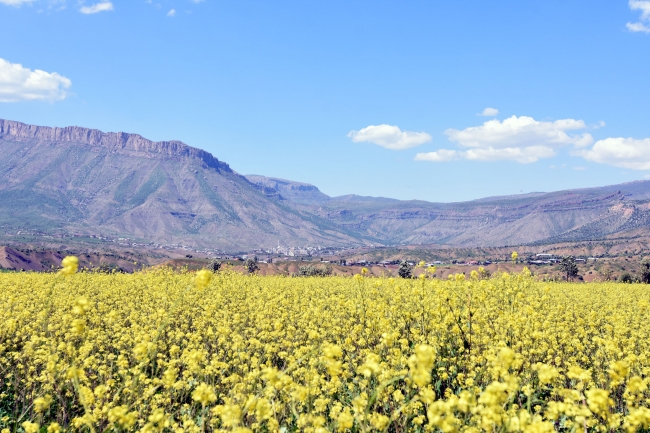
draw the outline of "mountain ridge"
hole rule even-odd
[[[265,197],[245,178],[204,150],[193,148],[179,141],[153,142],[136,134],[109,133],[77,127],[57,128],[41,127],[5,120],[0,122],[0,146],[4,155],[0,162],[0,173],[6,182],[0,183],[0,222],[13,227],[25,227],[43,231],[58,231],[127,237],[165,244],[179,243],[232,250],[242,250],[289,241],[299,244],[363,244],[363,238],[314,215],[287,208],[282,202]]]
[[[103,132],[99,130],[75,126],[61,127],[52,127],[31,125],[15,121],[0,119],[0,137],[4,136],[13,138],[14,140],[28,142],[32,140],[37,140],[49,142],[76,143],[101,147],[114,151],[129,151],[158,154],[170,157],[197,157],[211,167],[228,171],[232,171],[228,164],[220,161],[210,153],[202,149],[192,147],[178,140],[160,141],[156,142],[145,138],[138,134],[122,132]]]
[[[650,226],[650,181],[639,181],[618,185],[551,192],[489,197],[466,202],[442,203],[349,195],[330,198],[315,186],[306,183],[256,175],[242,176],[210,153],[175,140],[155,142],[136,134],[103,132],[81,127],[51,128],[0,119],[0,147],[4,154],[0,162],[0,221],[4,226],[23,227],[49,232],[102,233],[160,243],[179,243],[238,251],[269,247],[279,243],[296,246],[311,245],[331,246],[444,244],[458,246],[496,246],[600,238],[625,230],[647,230]]]

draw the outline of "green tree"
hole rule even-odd
[[[650,284],[650,258],[646,257],[641,262],[641,273],[640,280],[641,282],[646,284]]]
[[[252,274],[258,270],[259,270],[259,268],[257,264],[257,261],[252,258],[248,258],[244,263],[244,268],[249,272],[247,273]]]
[[[578,268],[576,264],[575,258],[572,256],[565,256],[561,259],[560,266],[561,271],[566,275],[567,282],[574,279],[578,274]]]
[[[209,270],[215,273],[219,271],[222,265],[222,264],[220,261],[216,260],[212,260],[209,264],[207,268]]]
[[[634,282],[633,278],[630,273],[626,272],[619,277],[618,281],[622,283],[625,283],[630,284]]]
[[[304,266],[299,267],[299,271],[295,276],[306,277],[313,277],[311,276],[321,277],[330,276],[333,272],[332,266],[328,264],[324,267],[320,268],[312,265]]]
[[[408,279],[412,278],[412,270],[407,261],[406,260],[402,260],[399,267],[398,271],[398,275],[402,278]]]

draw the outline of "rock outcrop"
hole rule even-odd
[[[195,148],[176,140],[156,142],[147,139],[137,134],[121,132],[115,133],[106,133],[98,130],[74,126],[60,128],[30,125],[14,121],[0,119],[0,139],[28,142],[36,140],[53,143],[69,143],[84,144],[90,146],[99,146],[114,152],[128,151],[158,155],[166,157],[179,158],[187,157],[200,159],[209,167],[231,172],[229,165],[220,161],[211,154],[201,149]]]

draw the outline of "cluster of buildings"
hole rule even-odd
[[[554,254],[545,253],[535,254],[534,258],[530,257],[527,262],[529,264],[539,265],[552,264],[560,263],[562,257],[558,256]],[[575,262],[578,263],[589,261],[595,261],[598,259],[594,257],[590,257],[586,259],[582,258],[575,258]]]
[[[293,246],[281,246],[278,242],[278,246],[268,249],[259,249],[253,250],[253,254],[263,254],[290,257],[320,256],[336,255],[341,253],[345,248],[324,247],[318,246],[314,247],[310,246],[299,247]]]

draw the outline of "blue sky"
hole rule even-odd
[[[176,139],[207,150],[243,174],[259,174],[312,183],[329,195],[355,194],[449,202],[498,195],[605,185],[648,178],[650,171],[650,1],[443,1],[320,1],[114,0],[101,2],[69,0],[0,0],[0,118],[51,126],[77,125],[109,131],[135,132],[154,140]]]

